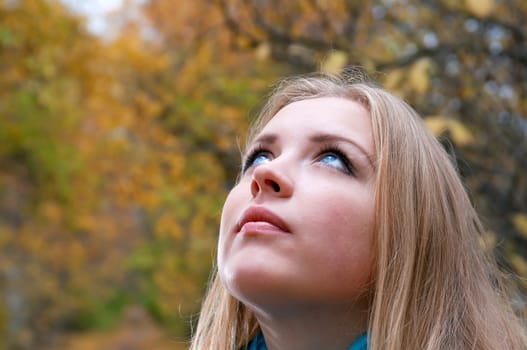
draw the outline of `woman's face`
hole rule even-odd
[[[262,130],[248,150],[241,179],[228,195],[223,209],[220,231],[218,262],[220,277],[230,293],[243,302],[257,307],[274,303],[346,303],[365,295],[370,286],[372,271],[372,244],[374,208],[374,146],[369,112],[356,102],[344,98],[322,97],[291,103],[279,111]]]

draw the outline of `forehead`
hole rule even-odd
[[[343,136],[358,137],[361,139],[371,139],[372,137],[370,112],[362,105],[350,99],[339,97],[320,97],[293,102],[285,106],[276,113],[261,130],[259,134],[263,134],[268,132],[279,133],[291,133],[296,134],[300,132],[306,133],[313,132],[319,132],[332,133]],[[371,140],[368,140],[368,144],[372,144]]]

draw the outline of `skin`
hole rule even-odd
[[[374,146],[369,112],[359,104],[345,98],[325,97],[294,102],[282,108],[264,128],[248,151],[244,172],[240,180],[227,197],[222,214],[218,254],[218,265],[220,277],[230,293],[254,311],[270,350],[285,349],[346,349],[367,327],[368,294],[371,286],[374,203]]]

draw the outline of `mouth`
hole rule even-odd
[[[240,233],[266,234],[267,233],[291,233],[286,223],[276,214],[265,207],[253,206],[244,211],[240,219],[237,223],[235,228],[235,232]]]

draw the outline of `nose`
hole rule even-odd
[[[266,194],[282,198],[291,196],[293,192],[293,182],[279,166],[276,159],[271,162],[259,165],[254,170],[251,185],[251,192],[253,197],[260,195]]]

